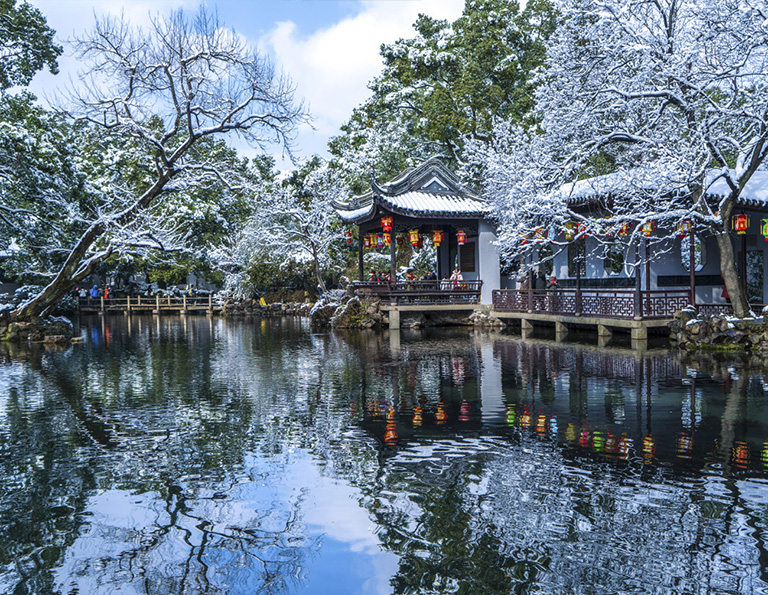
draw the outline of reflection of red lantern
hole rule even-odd
[[[433,230],[432,233],[432,241],[435,246],[439,247],[444,238],[443,232],[440,230]]]
[[[386,232],[382,234],[383,236],[384,245],[388,247],[391,245],[391,234]]]
[[[643,439],[642,446],[642,452],[644,459],[651,460],[655,455],[655,449],[656,447],[654,438],[649,434]]]
[[[413,420],[412,422],[414,426],[421,426],[423,422],[422,413],[422,408],[420,407],[415,407],[413,410]]]
[[[618,450],[620,457],[625,459],[629,457],[629,455],[632,450],[633,446],[633,441],[629,437],[623,436],[619,442],[619,446]]]
[[[538,416],[536,424],[536,431],[539,436],[543,437],[546,435],[547,425],[547,420],[545,414],[542,413]]]
[[[523,410],[523,414],[520,417],[520,424],[524,429],[528,429],[531,424],[531,414],[527,407]]]
[[[459,246],[466,244],[467,238],[467,234],[462,230],[458,230],[456,236],[457,234],[457,241]]]
[[[690,459],[692,452],[692,441],[689,435],[685,432],[680,432],[678,435],[676,445],[677,456],[682,459]]]
[[[412,246],[417,246],[419,242],[419,232],[417,229],[413,229],[409,231],[409,238]]]
[[[439,402],[437,405],[437,410],[435,415],[436,417],[437,423],[441,425],[446,423],[448,416],[443,403]]]
[[[464,401],[461,403],[460,410],[459,421],[465,422],[469,421],[469,413],[470,407],[468,401]]]
[[[679,221],[677,225],[677,233],[679,238],[683,238],[687,236],[690,232],[691,226],[691,221],[688,219],[684,219]]]
[[[371,245],[371,239],[370,235],[366,235],[363,240],[365,250],[366,249],[370,249]]]
[[[590,443],[590,431],[586,428],[582,428],[581,432],[580,432],[578,441],[579,445],[583,448],[588,448]]]
[[[351,230],[345,230],[344,235],[345,238],[347,243],[350,244],[353,242],[353,234]]]
[[[383,231],[387,232],[391,232],[393,227],[393,218],[391,217],[382,217],[381,220],[381,226]]]
[[[385,444],[389,446],[393,446],[397,444],[398,438],[398,434],[395,422],[390,422],[386,424],[384,436],[384,440]]]
[[[746,234],[749,227],[749,216],[745,214],[741,214],[732,216],[732,226],[736,233],[740,235]]]
[[[733,449],[733,461],[735,466],[742,468],[748,468],[750,461],[750,450],[747,444],[742,441],[737,441]]]

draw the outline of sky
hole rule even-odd
[[[297,88],[297,97],[305,99],[313,119],[312,124],[302,126],[297,139],[296,153],[299,158],[307,158],[314,154],[327,155],[327,142],[369,94],[367,83],[381,71],[382,62],[379,50],[382,43],[391,43],[400,38],[411,38],[414,34],[413,25],[419,12],[452,22],[460,16],[465,0],[205,0],[206,7],[217,11],[221,21],[268,55],[292,78]],[[40,97],[54,93],[57,87],[64,87],[70,79],[77,81],[78,64],[68,51],[66,40],[90,29],[94,22],[94,14],[123,14],[134,24],[147,24],[151,15],[164,14],[175,9],[196,10],[201,0],[27,0],[39,8],[57,34],[57,39],[66,49],[59,61],[60,74],[55,76],[45,72],[37,74],[30,88]],[[279,165],[285,167],[279,149],[274,150]],[[247,154],[248,148],[238,147]]]

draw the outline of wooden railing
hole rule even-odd
[[[505,290],[493,290],[493,305],[495,310],[503,312],[533,312],[564,315],[590,316],[608,318],[627,318],[662,319],[671,318],[675,312],[690,304],[690,292],[686,290],[654,290],[637,292],[632,289],[605,289]]]
[[[393,304],[403,305],[408,304],[454,304],[479,303],[482,286],[482,280],[460,281],[438,280],[427,281],[421,280],[392,283],[380,282],[359,282],[354,284],[355,290],[358,295],[378,297]]]
[[[212,310],[216,307],[211,295],[203,296],[145,296],[138,295],[136,296],[128,296],[104,298],[79,298],[79,309],[86,312],[91,311],[190,311]]]

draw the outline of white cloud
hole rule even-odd
[[[306,99],[313,115],[316,134],[304,129],[299,140],[301,153],[323,152],[328,138],[337,133],[340,125],[351,115],[352,109],[362,103],[369,95],[367,83],[382,70],[382,61],[379,51],[382,43],[391,43],[400,38],[411,38],[415,33],[412,26],[420,12],[436,18],[454,21],[460,16],[465,0],[422,0],[418,1],[372,0],[362,2],[362,10],[356,15],[304,37],[298,35],[296,26],[291,22],[280,22],[261,43],[274,57],[296,83],[298,95]]]

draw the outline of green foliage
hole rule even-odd
[[[3,58],[0,62],[0,90],[6,90],[14,86],[28,85],[35,73],[45,67],[53,74],[58,73],[57,60],[63,49],[53,42],[54,31],[47,26],[46,20],[38,9],[23,1],[17,5],[17,0],[0,0],[0,46]]]
[[[556,27],[557,13],[549,0],[530,1],[522,11],[516,0],[468,0],[462,16],[452,24],[421,14],[414,25],[417,35],[382,47],[384,70],[370,85],[372,96],[355,112],[342,130],[343,134],[330,142],[330,151],[344,163],[353,151],[373,151],[373,155],[366,165],[384,180],[410,165],[409,159],[421,160],[431,155],[440,154],[452,161],[460,157],[465,137],[491,141],[494,121],[499,118],[520,122],[532,121],[534,73],[543,63],[546,41]]]

